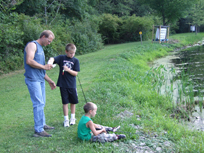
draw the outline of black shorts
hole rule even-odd
[[[60,87],[61,98],[62,100],[62,104],[66,104],[70,103],[73,104],[77,104],[78,102],[78,98],[77,89],[75,88],[62,88]]]

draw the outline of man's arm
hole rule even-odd
[[[50,64],[43,65],[38,63],[34,60],[35,53],[37,48],[36,49],[36,44],[34,42],[30,42],[26,47],[25,49],[26,53],[26,64],[27,64],[32,67],[35,68],[39,69],[50,70],[52,67],[52,65]]]
[[[48,82],[52,90],[56,88],[56,86],[55,82],[50,79],[46,73],[44,79]]]

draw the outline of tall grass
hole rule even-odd
[[[48,132],[54,135],[50,138],[35,138],[31,136],[34,134],[33,123],[32,105],[28,91],[24,81],[23,73],[17,73],[9,74],[0,78],[0,118],[0,152],[126,152],[127,148],[124,144],[130,145],[133,143],[140,144],[139,136],[144,135],[148,135],[152,133],[158,133],[158,139],[162,143],[168,140],[174,144],[174,148],[162,147],[166,152],[177,151],[186,152],[190,151],[203,152],[204,145],[199,141],[204,139],[203,133],[197,132],[193,132],[178,123],[178,120],[169,117],[172,112],[172,103],[171,99],[158,93],[159,89],[151,90],[155,87],[151,84],[155,81],[159,86],[161,80],[152,80],[152,76],[147,75],[150,68],[148,63],[157,58],[167,55],[169,51],[175,49],[167,44],[159,44],[146,41],[143,45],[139,42],[116,45],[110,45],[99,51],[81,56],[77,56],[80,62],[81,68],[79,75],[82,86],[87,100],[96,103],[98,107],[97,115],[93,119],[94,122],[109,126],[114,126],[121,125],[120,133],[124,132],[128,137],[121,142],[100,144],[80,141],[77,137],[77,125],[65,128],[62,126],[63,120],[62,105],[59,90],[58,88],[52,91],[46,82],[46,101],[45,112],[47,124],[55,126],[55,130]],[[80,118],[83,114],[83,107],[85,101],[78,82],[77,86],[80,104],[77,104],[76,111],[77,124]],[[46,72],[55,81],[57,81],[58,73],[58,67]],[[134,115],[124,118],[118,117],[118,114],[125,111],[132,112]],[[142,127],[140,134],[135,133],[135,129],[129,125],[132,124]],[[155,151],[153,141],[143,140]],[[139,116],[140,120],[136,117]],[[189,34],[187,37],[191,37]]]

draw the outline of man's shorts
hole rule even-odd
[[[61,88],[60,86],[60,91],[62,100],[62,104],[66,104],[70,103],[73,104],[77,104],[78,102],[78,98],[77,89],[75,88]]]

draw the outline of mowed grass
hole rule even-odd
[[[157,94],[152,88],[151,78],[145,74],[150,68],[147,64],[157,58],[167,55],[169,51],[173,50],[172,45],[153,43],[149,41],[145,41],[142,46],[140,42],[120,44],[118,45],[108,45],[102,50],[81,56],[77,56],[80,62],[81,70],[78,75],[86,97],[87,101],[91,101],[97,104],[98,108],[97,114],[93,120],[95,122],[103,125],[114,126],[121,125],[121,131],[127,132],[127,138],[121,141],[127,144],[139,138],[135,133],[135,129],[130,126],[130,124],[138,125],[143,127],[143,133],[156,132],[170,141],[174,142],[177,151],[186,152],[202,152],[204,147],[203,143],[203,133],[189,131],[185,127],[180,125],[176,120],[170,118],[172,103],[169,99]],[[47,82],[46,85],[46,99],[45,114],[47,124],[55,127],[56,129],[48,132],[53,135],[51,138],[37,138],[33,137],[34,129],[34,125],[32,107],[32,103],[26,86],[24,80],[23,71],[17,71],[0,77],[0,139],[0,152],[113,152],[125,152],[125,149],[112,143],[101,144],[97,143],[83,142],[77,138],[77,125],[81,117],[84,114],[83,107],[85,100],[77,77],[77,87],[79,99],[79,103],[76,107],[76,124],[68,128],[63,128],[63,116],[61,100],[59,89],[51,90]],[[194,43],[195,40],[201,40],[204,34],[200,32],[197,36],[193,34],[185,34],[172,36],[172,38],[180,40],[182,42],[187,39],[188,44]],[[57,83],[58,74],[59,70],[58,66],[46,73]],[[135,115],[123,119],[116,116],[125,111],[131,112]],[[166,135],[160,134],[164,131],[168,131]],[[137,121],[137,115],[142,119]]]

